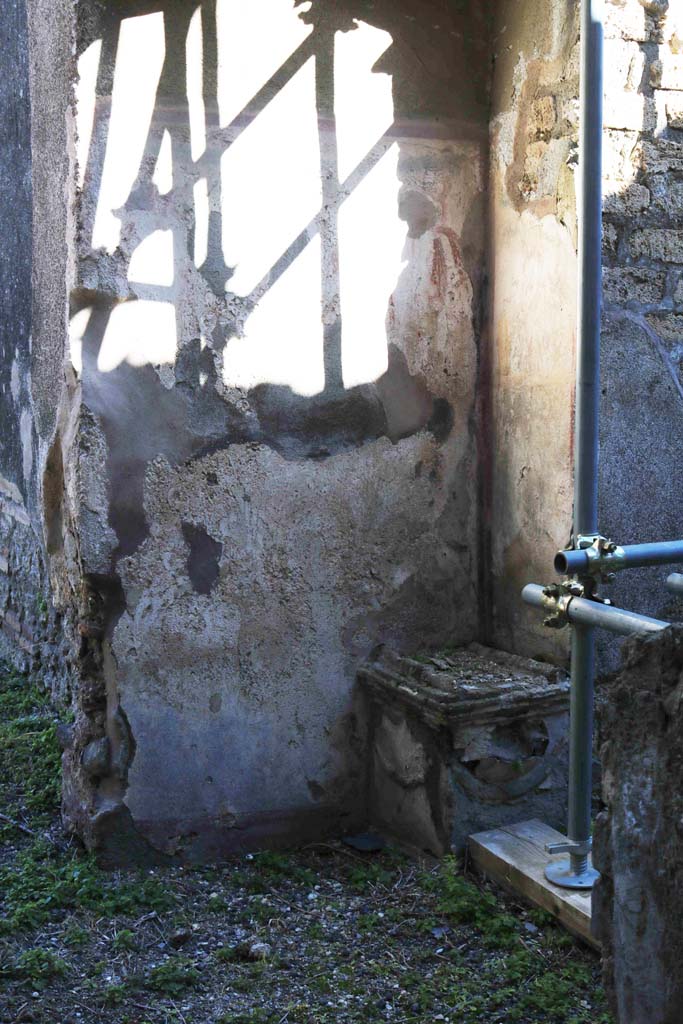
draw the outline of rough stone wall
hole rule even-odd
[[[71,288],[70,401],[57,429],[54,465],[65,477],[53,532],[55,577],[79,622],[76,722],[66,740],[65,812],[68,820],[105,856],[211,856],[226,848],[341,826],[363,813],[351,694],[357,665],[380,643],[402,650],[474,639],[478,629],[475,397],[485,237],[486,135],[488,62],[487,19],[481,5],[403,2],[294,5],[282,0],[236,5],[227,2],[106,4],[82,0],[77,9],[77,267]]]
[[[683,915],[683,803],[681,781],[683,777],[683,629],[677,625],[644,641],[628,643],[622,667],[602,690],[599,723],[605,809],[595,822],[594,861],[602,875],[593,893],[593,918],[602,945],[605,985],[617,1020],[623,1024],[676,1024],[680,1020],[683,994],[681,919]]]
[[[611,0],[606,6],[606,63],[604,155],[604,305],[600,495],[601,530],[621,544],[680,538],[682,531],[680,499],[683,487],[680,442],[683,420],[683,125],[683,11],[680,3]],[[680,602],[671,601],[663,585],[668,570],[664,568],[621,573],[609,593],[615,603],[659,618],[680,618]],[[601,638],[603,669],[614,664],[619,643]]]
[[[29,37],[26,3],[10,0],[3,8],[0,42],[4,69],[0,81],[0,303],[3,312],[0,318],[0,653],[21,669],[41,673],[46,683],[62,689],[66,674],[62,659],[60,622],[50,600],[40,501],[39,383],[36,323],[41,316],[32,288],[38,262],[33,260],[32,203],[37,190],[32,189],[32,169],[39,182],[41,169],[32,168],[32,138]]]
[[[567,543],[571,526],[574,357],[576,322],[576,218],[574,180],[578,136],[579,6],[574,0],[515,2],[504,0],[497,7],[494,29],[494,67],[491,119],[490,189],[490,326],[487,401],[483,414],[487,440],[482,466],[483,505],[490,562],[483,573],[484,627],[492,644],[533,657],[566,658],[566,633],[555,633],[543,627],[539,614],[522,604],[519,593],[526,582],[550,580],[554,553]]]

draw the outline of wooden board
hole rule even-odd
[[[544,870],[550,860],[563,857],[551,858],[545,851],[545,843],[564,841],[566,837],[538,820],[531,820],[472,835],[468,838],[468,847],[471,860],[479,871],[516,895],[549,912],[570,931],[599,950],[599,942],[591,933],[591,893],[566,889],[552,884],[545,878]]]

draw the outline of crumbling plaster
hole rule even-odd
[[[566,660],[566,634],[550,634],[518,598],[524,582],[549,579],[552,555],[568,538],[571,517],[576,268],[575,164],[578,127],[578,3],[498,2],[492,23],[483,5],[402,2],[280,5],[295,22],[293,50],[280,53],[262,84],[229,116],[221,114],[214,6],[143,0],[122,4],[28,2],[34,245],[30,360],[7,365],[18,447],[6,481],[31,534],[12,545],[17,562],[5,623],[31,645],[32,614],[41,640],[56,628],[28,608],[49,581],[66,637],[63,662],[72,679],[77,720],[65,731],[65,819],[112,858],[215,855],[227,847],[353,822],[360,814],[362,728],[353,719],[351,695],[357,666],[384,642],[401,651],[480,639],[527,655]],[[677,103],[681,32],[668,5],[612,0],[606,4],[610,83],[606,118],[605,287],[606,309],[601,522],[620,541],[676,535],[676,430],[655,442],[662,406],[668,424],[678,416],[680,126]],[[114,125],[118,76],[136,72],[120,41],[143,20],[165,54],[144,53],[142,77],[159,68],[146,123]],[[372,97],[392,115],[376,134],[366,131],[347,160],[341,142],[350,122],[331,53],[352,54],[359,38],[367,47],[357,83],[369,124]],[[200,81],[206,143],[195,149],[186,88],[188,33],[204,42]],[[618,585],[617,599],[652,614],[675,613],[658,584],[639,576]],[[242,276],[254,253],[235,253],[229,223],[271,260],[250,290]],[[116,197],[106,162],[140,147],[127,195]],[[278,107],[295,77],[313,105],[304,128]],[[287,353],[321,329],[321,346],[301,371]],[[291,183],[310,174],[319,203],[300,207]],[[265,122],[275,134],[249,165],[250,140]],[[280,223],[297,226],[281,252],[273,248]],[[231,148],[251,170],[237,179],[225,155]],[[195,186],[206,180],[208,206],[202,228]],[[655,488],[670,497],[655,511],[641,499]],[[24,597],[20,564],[36,566]],[[276,307],[284,293],[299,295],[292,311]],[[361,326],[371,307],[375,334]],[[296,159],[313,140],[303,171]]]
[[[358,664],[380,643],[403,650],[474,639],[478,624],[475,404],[485,236],[487,59],[485,11],[433,3],[434,30],[413,3],[275,6],[301,41],[236,119],[222,124],[215,7],[169,3],[78,4],[74,28],[82,75],[92,75],[93,95],[76,83],[77,270],[69,285],[72,318],[68,400],[52,446],[60,453],[65,501],[55,522],[78,541],[61,549],[55,533],[52,561],[66,580],[79,579],[75,721],[64,733],[66,818],[105,859],[215,856],[231,848],[344,827],[362,819],[362,726],[354,718],[351,696]],[[314,205],[289,246],[249,295],[239,283],[249,260],[230,266],[220,219],[235,229],[239,196],[221,194],[231,169],[225,154],[240,141],[242,160],[270,107],[283,100],[293,76],[316,102],[305,127],[291,119],[291,147],[275,138],[251,172],[261,187],[252,230],[268,251],[270,220],[297,202],[289,163],[308,159],[304,146],[313,134],[321,212]],[[126,75],[135,84],[137,69],[121,56],[140,24],[153,42],[162,18],[165,50],[146,134],[131,124],[130,151],[142,137],[139,165],[124,205],[107,206],[121,128],[115,121]],[[244,372],[239,339],[256,346],[254,320],[311,262],[319,258],[317,310],[311,316],[311,285],[298,308],[280,307],[277,344],[296,362],[297,348],[322,321],[322,391],[306,393],[277,354]],[[343,153],[344,83],[335,69],[360,39],[354,118],[381,88],[394,109],[378,138],[360,139],[355,170]],[[194,153],[187,93],[191,59],[187,39],[202,29],[205,150]],[[359,318],[374,302],[385,354],[377,370],[362,370],[378,343]],[[210,202],[204,258],[197,258],[197,236],[202,227],[195,186],[206,180]],[[144,261],[145,245],[171,238],[170,278],[161,249]],[[363,66],[362,46],[379,46],[371,65]],[[355,261],[366,267],[364,280],[352,275]],[[280,359],[282,384],[269,367]],[[362,369],[347,369],[354,350]]]

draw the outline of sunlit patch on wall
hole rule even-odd
[[[162,11],[142,16],[122,20],[120,27],[106,153],[92,239],[93,248],[104,247],[112,253],[119,244],[121,229],[120,219],[114,212],[125,204],[135,180],[143,154],[154,109],[157,89],[165,55],[164,16]]]
[[[335,33],[334,61],[335,115],[340,179],[344,180],[388,129],[394,119],[391,76],[371,71],[373,66],[393,41],[389,33],[359,21],[357,30]]]
[[[386,319],[389,300],[405,263],[402,257],[406,234],[406,224],[399,219],[397,197],[400,185],[397,175],[398,146],[394,143],[341,206],[339,217],[340,282],[342,325],[342,370],[344,386],[348,388],[376,380],[387,368],[387,348]]]
[[[315,72],[314,57],[307,62],[225,152],[221,159],[221,181],[223,200],[222,244],[225,263],[236,268],[228,286],[235,295],[247,295],[263,278],[320,209],[322,198],[315,90]]]
[[[206,123],[205,106],[203,94],[203,46],[201,8],[197,8],[191,18],[186,41],[186,86],[190,129],[191,151],[192,160],[197,161],[206,148]]]
[[[77,110],[78,131],[77,150],[78,176],[78,185],[83,187],[86,170],[95,114],[97,81],[102,45],[102,40],[98,39],[92,42],[81,55],[78,60],[78,75],[75,87],[75,94]]]
[[[323,339],[320,304],[320,240],[316,237],[293,262],[265,295],[246,322],[244,336],[228,340],[224,354],[223,378],[227,385],[249,388],[262,383],[286,385],[300,395],[311,396],[322,391],[324,386]]]
[[[69,333],[69,358],[74,370],[79,377],[82,373],[82,351],[83,339],[87,330],[92,312],[92,307],[87,307],[78,311],[70,320]]]
[[[175,362],[177,347],[176,320],[174,303],[145,300],[133,300],[115,306],[111,311],[97,359],[97,369],[101,372],[110,372],[125,361],[132,366],[171,364]]]
[[[303,23],[290,0],[251,0],[247,3],[237,3],[233,0],[217,0],[216,13],[218,48],[217,90],[220,126],[225,127],[240,113],[312,31],[312,27]]]
[[[174,278],[173,251],[173,235],[171,230],[154,230],[142,240],[132,253],[129,265],[128,277],[129,281],[155,285],[168,286],[172,285]]]
[[[193,185],[194,211],[195,215],[194,222],[194,261],[195,267],[201,267],[207,259],[208,253],[209,215],[210,210],[209,201],[208,184],[206,179],[200,179]]]
[[[161,195],[169,194],[173,187],[172,143],[170,133],[165,129],[163,133],[158,156],[153,175],[152,180]]]

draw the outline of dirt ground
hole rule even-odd
[[[28,680],[4,671],[0,683],[0,1023],[55,1024],[341,1024],[361,1022],[483,1024],[610,1024],[601,991],[599,958],[555,926],[545,914],[516,905],[497,890],[466,875],[453,857],[435,866],[416,863],[395,849],[365,854],[341,842],[323,843],[295,851],[254,853],[217,866],[194,869],[173,868],[123,874],[103,872],[62,829],[58,817],[59,763],[54,714],[44,694]]]

